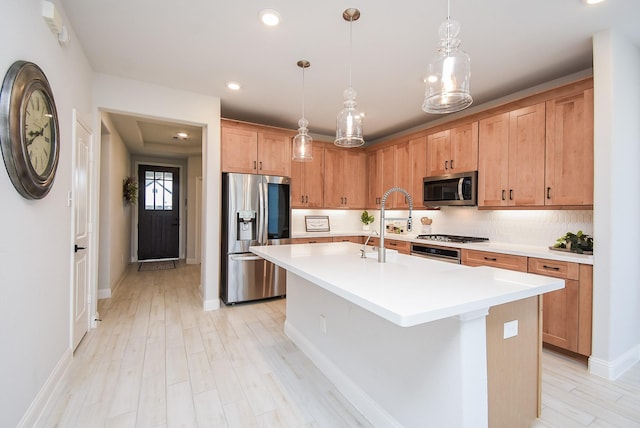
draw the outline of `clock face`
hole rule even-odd
[[[44,93],[39,89],[33,91],[27,101],[24,120],[25,128],[25,143],[28,159],[33,169],[39,176],[43,176],[50,164],[51,156],[53,152],[52,127],[52,113],[49,101]]]

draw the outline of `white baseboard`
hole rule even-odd
[[[60,382],[67,370],[72,360],[72,352],[69,348],[62,356],[44,384],[20,421],[17,426],[18,428],[40,426],[41,418],[47,414],[54,401],[53,399],[59,395],[54,393]]]
[[[185,264],[199,264],[200,262],[195,258],[186,258],[185,262],[187,263]]]
[[[303,352],[353,405],[359,411],[375,426],[394,428],[394,427],[401,428],[403,426],[357,385],[342,372],[332,361],[327,358],[293,326],[285,320],[284,332]]]
[[[98,299],[106,299],[111,298],[112,294],[111,290],[109,289],[98,289],[97,298]]]
[[[220,307],[220,300],[218,299],[213,299],[211,300],[204,300],[203,306],[205,311],[209,311],[218,310]]]
[[[640,361],[640,344],[638,344],[611,362],[593,357],[589,357],[589,373],[611,380],[615,380],[629,369]]]

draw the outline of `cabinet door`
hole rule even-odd
[[[291,161],[291,182],[290,186],[291,192],[291,208],[306,208],[305,198],[306,194],[305,185],[305,169],[307,162]],[[314,152],[314,161],[316,161]]]
[[[395,147],[395,185],[406,190],[413,198],[412,191],[412,180],[411,157],[409,142],[398,143]],[[395,193],[395,208],[400,209],[407,209],[409,206],[408,198],[403,194],[398,192],[399,193]],[[416,199],[413,200],[413,205],[416,206]]]
[[[450,173],[449,164],[451,159],[450,152],[450,131],[446,130],[437,133],[428,135],[427,138],[427,176],[438,176],[448,174]]]
[[[368,181],[366,192],[367,192],[367,201],[366,205],[368,209],[378,209],[380,208],[382,193],[382,178],[381,174],[382,168],[382,161],[378,155],[378,151],[366,153],[366,162]]]
[[[343,179],[342,183],[343,193],[345,197],[345,207],[352,209],[364,209],[366,197],[366,157],[364,153],[360,151],[354,151],[350,149],[344,149],[343,160]]]
[[[262,174],[282,176],[291,176],[291,139],[287,134],[266,131],[258,133],[258,173]]]
[[[388,190],[396,185],[395,168],[395,146],[389,146],[378,151],[378,156],[382,158],[381,164],[382,172],[381,170],[382,182],[382,192],[381,197]],[[385,204],[385,209],[390,209],[395,207],[395,195],[390,195]]]
[[[465,249],[462,250],[461,261],[463,265],[472,266],[488,266],[506,269],[523,272],[527,272],[527,257],[508,254],[497,253],[474,250],[469,250]]]
[[[324,203],[323,196],[324,176],[325,172],[324,167],[324,147],[316,145],[312,147],[313,161],[309,162],[302,162],[304,165],[305,174],[304,179],[305,205],[310,208],[322,208]]]
[[[546,150],[545,205],[593,205],[594,164],[593,131],[593,88],[580,93],[552,100],[546,102]]]
[[[449,165],[449,173],[455,173],[473,171],[478,170],[478,123],[477,121],[451,129],[450,134],[451,159]]]
[[[509,179],[509,113],[505,113],[479,121],[479,154],[478,177],[478,205],[492,207],[504,206],[508,205],[507,194]]]
[[[324,187],[324,208],[339,208],[343,206],[344,198],[344,194],[343,190],[346,185],[343,181],[342,158],[342,153],[344,149],[334,149],[328,148],[325,150]]]
[[[508,193],[509,205],[521,207],[528,206],[544,206],[545,136],[545,107],[544,102],[536,105],[523,108],[510,112],[509,151],[509,186]]]
[[[555,291],[543,294],[543,341],[550,344],[575,352],[578,352],[578,322],[579,282],[575,280],[565,280],[565,288],[560,290]]]
[[[256,131],[222,126],[221,129],[221,166],[223,172],[257,173],[257,154],[258,136]]]
[[[423,180],[427,173],[427,137],[423,136],[409,141],[410,164],[409,168],[411,172],[411,183],[408,189],[413,199],[414,207],[423,207]]]

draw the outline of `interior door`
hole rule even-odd
[[[74,257],[72,308],[72,350],[76,348],[88,330],[89,324],[88,290],[89,284],[89,259],[88,255],[89,231],[89,199],[88,195],[89,167],[89,158],[92,134],[76,120],[74,120],[74,128],[75,154],[73,187],[74,233],[74,241],[73,245]]]
[[[179,169],[174,167],[139,165],[138,173],[140,193],[138,211],[138,260],[178,259],[179,255]]]

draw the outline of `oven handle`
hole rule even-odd
[[[459,200],[464,200],[463,189],[463,185],[464,179],[465,178],[461,177],[458,182],[458,190]]]

